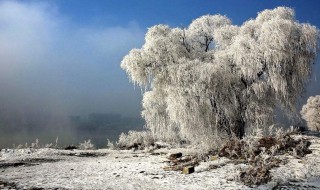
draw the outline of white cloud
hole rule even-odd
[[[55,22],[46,11],[45,7],[38,5],[20,4],[14,1],[5,1],[0,3],[0,52],[1,60],[0,64],[2,68],[2,71],[8,67],[12,69],[16,69],[15,67],[22,64],[39,62],[40,60],[48,50],[52,34],[52,30],[57,26]]]

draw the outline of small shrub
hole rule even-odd
[[[24,148],[22,144],[20,144],[15,148],[18,149],[23,149]]]
[[[83,142],[85,143],[80,143],[79,145],[79,149],[82,150],[90,150],[95,149],[94,145],[91,143],[91,139],[90,139],[86,141]]]
[[[305,104],[302,108],[301,112],[302,118],[306,120],[307,124],[309,129],[315,131],[320,131],[320,95],[316,95],[318,96],[312,96],[307,100],[307,104]]]
[[[47,144],[43,147],[48,148],[53,148],[54,147],[52,143],[48,144]]]
[[[258,162],[256,166],[251,166],[250,164],[249,168],[248,168],[240,173],[240,181],[247,185],[258,185],[266,183],[270,181],[271,179],[270,171],[269,170],[273,167],[271,166],[265,165],[260,162]]]
[[[151,132],[147,131],[129,131],[128,134],[124,133],[121,133],[119,140],[117,144],[117,147],[121,149],[133,149],[131,148],[137,149],[141,149],[145,148],[154,144],[154,139],[152,136]]]
[[[255,138],[253,137],[246,138],[241,140],[237,138],[232,139],[230,142],[226,143],[220,151],[219,156],[226,157],[233,160],[244,160],[249,166],[245,168],[241,169],[239,180],[245,184],[250,186],[255,185],[259,185],[267,182],[271,180],[270,170],[274,167],[278,166],[282,161],[278,159],[275,155],[283,155],[287,153],[293,156],[298,157],[302,157],[310,153],[309,147],[311,144],[310,142],[303,139],[295,139],[286,133],[279,133],[278,131],[278,135],[272,136]]]
[[[35,142],[33,142],[29,144],[28,143],[27,141],[24,145],[20,144],[16,147],[14,144],[13,148],[16,149],[32,148],[33,149],[48,148],[58,148],[58,136],[55,141],[55,144],[51,143],[45,144],[41,144],[38,138],[37,140],[36,138]]]
[[[31,148],[40,148],[39,140],[37,138],[34,143],[31,143]]]
[[[107,140],[107,148],[110,149],[114,149],[115,147],[114,143],[112,142],[108,139]]]

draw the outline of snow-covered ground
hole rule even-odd
[[[0,189],[9,189],[8,185],[4,185],[4,182],[10,182],[12,188],[19,189],[30,189],[34,188],[53,189],[171,189],[251,189],[236,180],[239,167],[245,167],[243,163],[236,165],[226,158],[219,158],[213,161],[203,162],[195,168],[195,173],[189,174],[183,174],[177,171],[166,171],[162,168],[167,167],[168,153],[173,152],[182,152],[184,155],[189,154],[197,150],[183,149],[158,149],[152,153],[145,151],[138,151],[110,150],[106,149],[90,151],[73,150],[59,150],[58,149],[33,149],[1,150],[0,157]],[[297,159],[287,155],[288,163],[272,170],[273,180],[267,184],[254,188],[259,189],[270,189],[279,183],[284,184],[277,189],[320,189],[320,138],[312,137],[305,137],[311,139],[312,143],[311,147],[312,153],[301,159]],[[210,165],[217,165],[216,169],[208,169]]]

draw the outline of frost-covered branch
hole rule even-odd
[[[154,136],[164,140],[168,138],[185,138],[195,143],[218,143],[219,139],[229,138],[234,135],[241,137],[253,127],[262,127],[272,124],[275,109],[278,105],[289,114],[295,112],[296,101],[304,90],[310,78],[311,70],[319,49],[319,32],[316,27],[305,23],[300,23],[296,20],[292,9],[284,7],[279,7],[272,10],[266,10],[258,13],[257,18],[249,20],[240,26],[232,25],[231,20],[221,15],[206,15],[196,19],[186,28],[171,28],[166,25],[159,25],[149,28],[142,48],[133,50],[122,60],[121,67],[126,71],[132,82],[147,90],[144,94],[142,115],[146,121],[146,125],[152,132]]]
[[[309,130],[320,131],[320,95],[316,95],[318,96],[311,96],[307,101],[307,102],[302,108],[301,112],[302,118],[306,120]]]

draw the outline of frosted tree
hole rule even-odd
[[[320,95],[316,95],[318,96],[312,96],[308,99],[306,104],[302,107],[301,114],[303,119],[306,120],[308,128],[311,130],[316,131],[320,131]]]
[[[234,135],[241,138],[253,127],[267,126],[273,122],[274,110],[278,105],[289,114],[295,112],[295,102],[304,90],[310,77],[312,66],[317,55],[319,34],[317,28],[309,24],[301,23],[295,20],[294,12],[291,8],[280,7],[272,10],[266,10],[259,13],[256,19],[249,20],[240,26],[232,25],[231,20],[224,16],[218,15],[206,15],[194,20],[187,28],[171,28],[165,25],[159,25],[149,28],[145,38],[145,44],[139,49],[133,49],[122,61],[121,66],[127,73],[131,81],[141,87],[144,93],[142,115],[146,121],[146,126],[152,131],[156,138],[165,139],[172,138],[178,140],[183,137],[195,143],[216,143],[220,139],[229,138]]]

